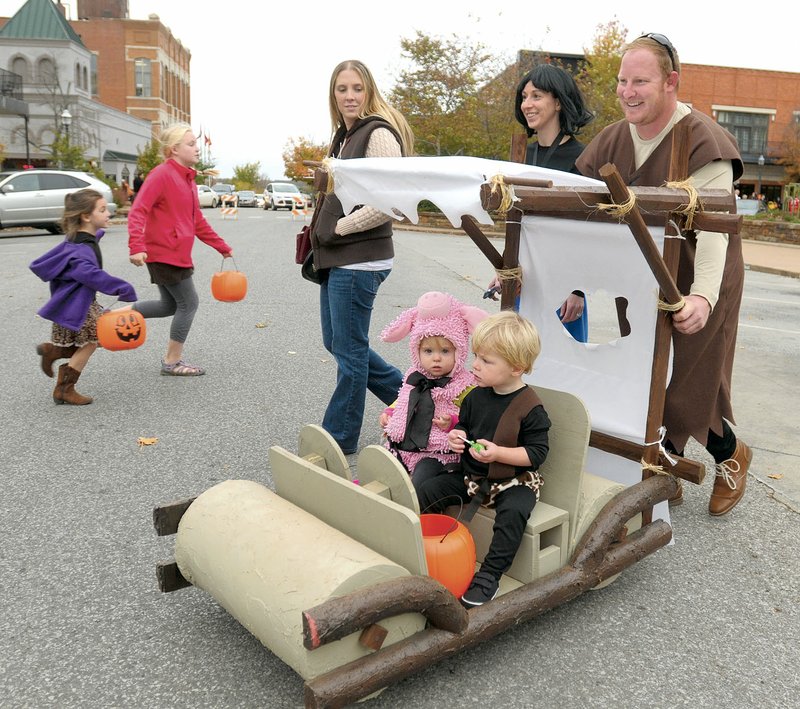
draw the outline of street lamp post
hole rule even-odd
[[[60,115],[61,120],[61,124],[65,132],[66,142],[65,146],[66,148],[65,152],[69,150],[69,131],[72,121],[72,116],[68,109],[65,108]],[[63,157],[62,159],[61,164],[63,168]]]
[[[763,168],[765,164],[765,158],[762,153],[757,160],[758,168],[758,176],[757,195],[757,199],[761,199],[760,198],[762,187],[762,174]]]

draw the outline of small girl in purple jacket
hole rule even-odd
[[[132,285],[105,272],[102,267],[102,256],[98,243],[110,218],[106,201],[99,192],[86,188],[66,196],[62,225],[67,237],[64,241],[31,263],[30,268],[39,278],[49,283],[51,298],[38,312],[40,316],[53,322],[50,342],[40,344],[35,348],[41,359],[41,367],[46,376],[53,377],[53,363],[60,358],[69,358],[68,362],[60,366],[53,397],[56,404],[87,405],[94,399],[80,394],[74,387],[89,359],[98,346],[96,326],[97,319],[103,310],[95,299],[97,290],[125,301],[135,301],[137,297]]]

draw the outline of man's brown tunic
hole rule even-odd
[[[680,452],[690,436],[706,445],[709,428],[721,436],[723,417],[734,424],[731,402],[731,379],[744,277],[744,270],[740,235],[730,234],[718,301],[705,326],[700,332],[690,335],[673,332],[673,368],[671,380],[667,388],[664,418],[668,438]],[[633,186],[662,186],[668,178],[673,130],[669,132],[639,169],[635,168],[634,147],[628,122],[623,120],[606,128],[590,143],[576,162],[578,170],[586,176],[599,178],[599,169],[608,162],[615,164],[626,184]],[[715,159],[732,161],[734,181],[742,175],[743,167],[736,142],[732,135],[704,114],[693,110],[678,122],[689,121],[692,127],[689,161],[689,176]],[[694,280],[694,263],[697,243],[695,232],[684,232],[677,281],[680,292],[687,295]],[[730,211],[735,211],[735,202],[732,194]]]

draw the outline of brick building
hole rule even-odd
[[[791,137],[800,118],[800,74],[796,73],[690,64],[683,63],[679,93],[680,100],[713,117],[736,137],[746,169],[738,184],[742,192],[750,194],[757,190],[759,181],[768,200],[780,197],[780,188],[786,181],[784,167],[777,162],[785,153],[785,144]],[[759,165],[761,155],[765,164]]]
[[[5,151],[4,168],[18,168],[25,164],[44,166],[52,162],[54,142],[65,134],[68,143],[82,146],[84,156],[117,182],[130,178],[135,168],[138,153],[152,136],[152,123],[96,100],[94,54],[82,41],[65,18],[63,5],[47,0],[27,0],[11,19],[0,19],[0,65],[2,80],[0,87],[0,139]]]
[[[151,121],[154,137],[164,126],[177,121],[190,122],[190,66],[191,54],[154,13],[145,20],[130,19],[127,0],[77,0],[78,20],[70,20],[70,25],[93,54],[93,93],[99,101],[137,117]]]

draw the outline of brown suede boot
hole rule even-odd
[[[683,502],[683,484],[681,479],[677,479],[677,491],[673,496],[668,499],[668,506],[673,507],[680,506]]]
[[[745,490],[747,474],[752,458],[752,451],[743,441],[738,441],[732,457],[716,465],[716,477],[709,505],[709,514],[716,516],[724,515],[734,508],[742,498]]]
[[[41,370],[49,377],[53,378],[53,371],[52,366],[55,361],[59,359],[71,357],[78,349],[76,346],[63,347],[55,345],[51,343],[43,343],[36,346],[36,353],[41,356]]]
[[[53,394],[53,399],[56,404],[86,405],[92,403],[92,397],[82,395],[75,390],[74,386],[77,382],[80,376],[80,372],[70,367],[67,362],[58,368],[58,379]]]

